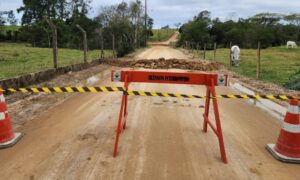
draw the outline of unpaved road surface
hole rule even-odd
[[[137,55],[135,59],[157,59],[161,58],[170,59],[174,58],[181,59],[187,59],[187,55],[183,54],[182,52],[167,46],[154,46],[151,48],[147,49],[143,52]]]
[[[178,36],[181,34],[177,31],[175,32],[174,32],[172,36],[166,41],[162,42],[149,42],[150,45],[155,46],[168,46],[170,43],[175,42],[178,40]]]
[[[117,158],[112,157],[116,127],[121,99],[121,93],[101,93],[91,94],[85,93],[73,96],[60,104],[46,111],[17,130],[25,133],[24,137],[15,147],[0,151],[0,179],[93,179],[97,180],[105,179],[124,180],[141,179],[196,179],[289,179],[294,180],[300,178],[299,165],[287,164],[276,161],[265,149],[265,145],[276,141],[280,128],[280,122],[262,110],[245,101],[239,100],[219,100],[221,118],[226,149],[229,163],[225,166],[220,159],[219,149],[217,139],[211,130],[206,134],[202,132],[202,119],[204,100],[189,100],[169,98],[147,97],[129,97],[129,106],[128,127],[121,137],[119,147],[119,153]],[[205,87],[178,85],[143,84],[131,84],[130,89],[137,90],[157,91],[192,94],[204,94]],[[153,47],[140,54],[143,59],[166,58],[187,58],[183,53],[167,47]],[[121,84],[111,82],[108,76],[103,78],[99,85],[112,86],[120,86]],[[218,93],[234,93],[228,87],[217,88]],[[181,71],[176,69],[167,71]]]

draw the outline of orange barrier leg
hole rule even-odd
[[[116,132],[116,136],[114,150],[114,157],[116,157],[117,156],[118,148],[119,139],[120,135],[122,132],[122,123],[123,115],[125,100],[125,95],[123,95],[122,100],[121,107],[119,115],[118,126]]]
[[[205,117],[209,117],[209,113],[210,101],[210,89],[211,88],[207,87],[206,97],[205,106],[205,111],[204,115]],[[204,118],[203,125],[203,131],[206,132],[207,132],[207,129],[208,123],[206,119],[207,118]]]
[[[206,102],[205,113],[203,114],[204,120],[203,132],[207,132],[207,125],[209,125],[217,136],[218,138],[220,150],[221,158],[224,163],[227,163],[227,159],[226,154],[224,142],[222,132],[221,123],[219,114],[218,103],[216,98],[212,98],[214,112],[216,124],[216,128],[210,120],[209,118],[209,114],[210,102],[211,97],[216,97],[216,95],[215,86],[207,86],[207,95]],[[212,84],[214,84],[214,82],[212,79]]]
[[[128,101],[128,96],[127,95],[123,95],[125,96],[124,109],[124,122],[123,129],[125,130],[126,129],[126,125],[128,113],[127,109]],[[126,90],[128,90],[128,86],[124,88],[126,88]]]
[[[125,131],[126,126],[127,114],[128,116],[127,107],[127,95],[123,95],[122,98],[121,106],[119,116],[118,124],[116,132],[116,136],[115,140],[114,151],[113,156],[116,157],[118,152],[118,145],[121,133],[123,128]],[[126,75],[126,80],[124,84],[126,90],[128,90],[128,86],[127,77]]]

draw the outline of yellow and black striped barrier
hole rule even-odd
[[[8,88],[6,89],[0,88],[0,91],[5,92],[9,92],[13,93],[17,92],[30,93],[28,92],[37,93],[70,93],[81,92],[79,93],[89,92],[93,93],[100,92],[121,92],[126,91],[125,88],[121,87],[41,87],[39,88],[34,87],[30,88]]]
[[[126,95],[133,96],[150,96],[167,97],[182,98],[201,99],[205,99],[206,97],[207,96],[195,95],[180,94],[168,93],[153,92],[137,91],[124,91],[125,96]],[[210,98],[225,99],[264,99],[277,100],[275,99],[284,100],[299,99],[298,97],[281,95],[217,95],[216,97],[212,97]]]
[[[195,95],[182,94],[170,93],[157,92],[137,91],[128,91],[123,87],[44,87],[36,88],[38,87],[33,87],[31,88],[8,88],[6,89],[0,88],[0,91],[4,92],[17,93],[15,92],[30,93],[77,93],[75,92],[83,93],[87,92],[91,93],[104,92],[123,92],[123,94],[130,96],[136,96],[167,97],[180,98],[201,99],[205,99],[206,97],[207,96]],[[217,95],[216,97],[212,97],[210,98],[225,99],[256,99],[285,100],[289,100],[293,99],[300,100],[300,98],[295,96],[277,95]]]

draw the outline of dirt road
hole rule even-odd
[[[154,46],[151,48],[147,49],[139,54],[137,55],[135,59],[157,59],[162,58],[169,59],[173,58],[182,59],[186,59],[187,57],[188,56],[182,53],[182,52],[167,46]]]
[[[216,137],[210,129],[208,135],[202,132],[202,118],[204,101],[200,100],[188,100],[169,98],[147,97],[129,97],[129,104],[128,128],[121,137],[118,157],[114,159],[112,153],[119,108],[120,108],[121,94],[117,93],[107,93],[91,94],[85,93],[76,95],[47,111],[17,130],[25,133],[25,137],[14,147],[0,151],[0,179],[114,179],[118,180],[129,179],[221,179],[300,179],[299,165],[284,164],[277,161],[265,150],[265,145],[276,141],[280,127],[280,122],[262,110],[245,101],[239,100],[220,100],[220,111],[226,148],[229,162],[226,166],[221,161]],[[199,94],[204,94],[204,88],[200,87],[180,85],[132,84],[129,88],[137,90],[157,91]],[[153,59],[161,57],[168,58],[187,58],[183,53],[166,47],[153,47],[140,54],[138,57]],[[120,84],[110,82],[110,77],[103,79],[99,85],[111,86],[119,86]],[[228,88],[217,88],[218,93],[234,93]]]
[[[152,46],[168,46],[170,43],[175,42],[178,40],[178,36],[181,34],[177,31],[175,31],[171,37],[166,41],[162,42],[150,42],[148,43]]]

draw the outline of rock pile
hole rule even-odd
[[[161,59],[146,60],[126,61],[121,61],[119,60],[115,61],[105,62],[111,65],[119,66],[123,67],[140,68],[161,69],[182,69],[191,70],[208,71],[219,70],[222,66],[218,63],[214,62],[194,61],[190,61],[182,59],[169,59],[159,58]]]

